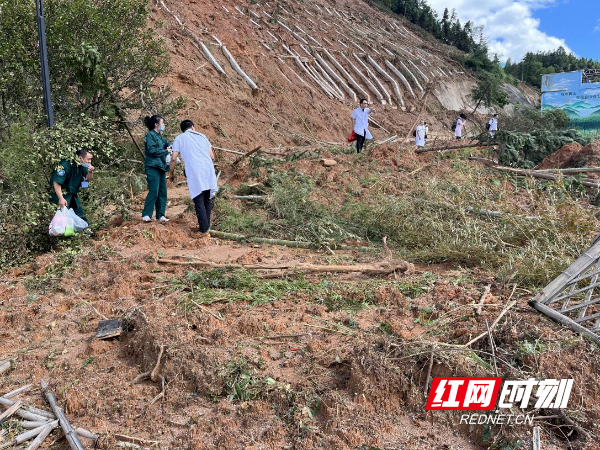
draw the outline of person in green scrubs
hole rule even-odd
[[[81,204],[78,194],[81,187],[87,187],[87,183],[92,179],[94,168],[91,164],[92,157],[92,153],[84,149],[76,151],[77,158],[71,161],[61,160],[51,176],[50,183],[52,190],[50,201],[59,205],[60,208],[65,207],[73,209],[77,216],[88,222]]]
[[[158,115],[144,118],[144,123],[149,130],[145,137],[145,170],[147,178],[148,188],[148,192],[142,213],[142,220],[145,222],[151,222],[154,210],[156,210],[156,218],[161,222],[168,222],[169,219],[165,216],[167,197],[166,172],[170,170],[165,159],[169,153],[168,147],[171,145],[162,135],[165,129],[164,120],[162,116]]]

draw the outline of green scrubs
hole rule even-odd
[[[167,199],[166,172],[168,171],[168,167],[166,163],[166,157],[168,154],[167,146],[172,145],[156,131],[153,130],[148,132],[145,138],[145,170],[147,178],[148,188],[148,192],[142,213],[142,217],[146,216],[152,217],[154,209],[156,209],[156,218],[158,219],[165,215]]]
[[[51,176],[50,182],[51,192],[50,201],[54,203],[58,204],[58,197],[55,193],[53,183],[56,182],[61,186],[63,196],[67,203],[67,208],[72,208],[79,217],[88,222],[82,207],[78,194],[82,181],[88,174],[88,168],[74,161],[69,162],[62,160]]]

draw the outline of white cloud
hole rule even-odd
[[[550,51],[562,46],[567,52],[571,52],[564,39],[547,35],[539,29],[540,22],[531,15],[533,10],[553,6],[558,0],[495,0],[491,1],[463,0],[428,0],[429,4],[436,9],[441,17],[445,7],[450,11],[454,8],[457,16],[463,24],[469,20],[476,26],[484,26],[483,31],[488,40],[490,52],[498,54],[501,61],[511,58],[513,62],[518,61],[529,51]],[[600,22],[596,30],[600,31]]]
[[[600,19],[598,19],[597,24],[594,29],[593,32],[596,33],[594,32],[599,32],[600,30]]]

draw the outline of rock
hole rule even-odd
[[[326,167],[330,167],[336,165],[337,163],[337,161],[333,159],[329,159],[325,158],[320,160],[321,164]]]

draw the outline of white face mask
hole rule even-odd
[[[82,163],[81,165],[84,167],[89,168],[91,165],[91,163]]]

